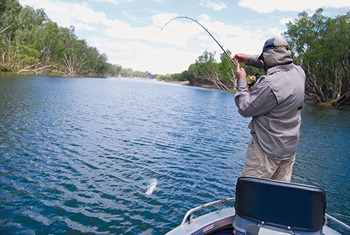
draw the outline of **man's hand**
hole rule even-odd
[[[237,63],[237,66],[236,75],[238,79],[246,78],[246,73],[244,69],[240,67],[240,63]]]
[[[235,54],[233,58],[233,60],[237,61],[239,63],[247,63],[248,59],[249,61],[250,56],[246,54],[240,53],[236,54]]]

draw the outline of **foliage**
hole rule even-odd
[[[338,107],[343,104],[349,103],[350,99],[350,58],[350,13],[336,17],[334,19],[323,16],[323,9],[318,9],[311,17],[305,12],[301,12],[296,20],[287,24],[287,31],[283,34],[288,40],[294,53],[293,57],[296,64],[300,64],[307,73],[306,90],[307,97],[313,98],[318,102],[330,102]],[[180,74],[171,75],[171,79],[176,80],[187,80],[193,85],[204,85],[210,83],[222,89],[220,82],[227,88],[236,88],[234,72],[235,68],[224,53],[221,54],[221,62],[217,63],[214,58],[216,54],[206,51],[200,56],[199,56],[195,63],[190,65],[188,69]],[[258,77],[264,74],[264,71],[250,66],[244,66],[248,75],[254,75]]]
[[[148,72],[142,72],[125,69],[118,65],[114,65],[107,62],[107,56],[101,53],[94,47],[89,46],[85,40],[78,39],[76,35],[74,26],[67,28],[59,26],[48,18],[43,9],[35,10],[30,6],[22,7],[17,0],[0,0],[0,68],[4,71],[16,71],[19,73],[35,73],[71,76],[130,76],[151,77],[152,75]]]
[[[292,48],[295,53],[294,56],[296,61],[301,64],[307,73],[306,89],[306,93],[309,97],[313,97],[317,102],[326,102],[331,100],[337,107],[349,100],[350,94],[350,75],[348,71],[350,71],[350,12],[342,16],[335,17],[334,19],[322,16],[323,10],[319,8],[311,17],[305,12],[299,13],[299,18],[287,24],[288,31],[284,33],[288,39]]]
[[[158,76],[157,78],[164,80],[183,81],[189,81],[189,85],[200,86],[209,86],[224,90],[229,90],[236,89],[237,83],[237,79],[235,76],[235,72],[236,68],[229,57],[226,55],[232,56],[232,53],[227,49],[226,54],[221,52],[220,56],[221,62],[217,62],[215,59],[215,53],[204,51],[203,54],[198,57],[194,64],[191,64],[188,69],[180,74],[175,74],[168,76],[165,78]],[[259,76],[263,75],[264,71],[250,66],[243,66],[248,74],[253,75]]]
[[[54,22],[49,19],[43,9],[34,9],[28,6],[22,7],[17,0],[0,0],[0,70],[5,71],[14,71],[20,73],[35,73],[71,76],[115,76],[156,78],[149,72],[134,71],[129,68],[123,68],[119,65],[110,64],[106,55],[101,53],[94,47],[89,46],[86,41],[76,37],[74,26],[60,27]],[[350,97],[350,35],[350,13],[333,18],[324,17],[322,9],[318,9],[311,17],[305,12],[301,12],[295,20],[287,24],[287,31],[283,34],[288,40],[294,53],[294,61],[305,69],[307,75],[306,88],[306,94],[319,102],[330,102],[336,106],[349,103]],[[204,51],[187,70],[176,74],[158,75],[156,79],[171,81],[187,81],[192,85],[211,86],[226,90],[236,88],[235,67],[225,53],[220,54],[220,63],[215,60],[215,52]],[[244,66],[248,75],[261,76],[265,71],[248,66]],[[225,52],[231,57],[231,51]]]

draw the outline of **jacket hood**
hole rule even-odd
[[[274,37],[276,38],[271,38],[266,41],[263,48],[263,51],[259,58],[263,60],[267,68],[270,68],[275,66],[289,64],[293,62],[292,55],[289,45],[287,41],[280,37]]]

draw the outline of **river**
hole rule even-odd
[[[148,80],[124,78],[62,78],[39,76],[22,76],[0,73],[0,223],[0,234],[163,234],[179,224],[187,210],[199,204],[234,196],[236,181],[240,174],[244,163],[246,149],[250,136],[247,126],[250,119],[238,115],[233,93]],[[348,165],[350,154],[350,112],[317,107],[305,102],[302,112],[303,116],[300,141],[292,181],[322,187],[327,193],[327,212],[346,223],[350,223],[350,169]],[[152,193],[146,195],[146,187],[153,178],[159,183]]]

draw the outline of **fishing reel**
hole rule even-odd
[[[257,80],[256,76],[254,75],[251,76],[249,75],[246,76],[246,81],[248,86],[248,90],[251,91],[253,90],[253,87]]]

